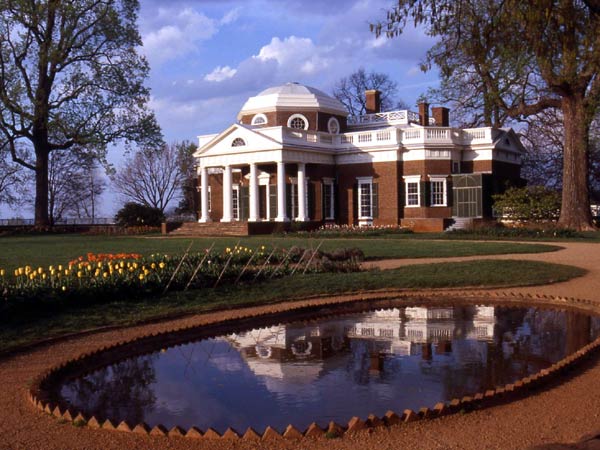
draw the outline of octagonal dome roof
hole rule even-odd
[[[336,99],[315,88],[303,85],[296,82],[288,82],[286,84],[269,88],[264,90],[257,95],[249,98],[244,105],[238,115],[238,120],[243,115],[278,110],[302,111],[303,110],[316,110],[338,115],[347,116],[348,112],[344,105]]]

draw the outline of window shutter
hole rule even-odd
[[[286,195],[285,193],[286,201],[286,214],[289,219],[292,220],[298,215],[293,213],[296,211],[292,211],[292,185],[290,184],[286,184]]]
[[[372,188],[372,216],[373,218],[377,218],[379,217],[378,196],[378,183],[372,183],[371,190]]]
[[[273,220],[277,217],[277,186],[273,184],[268,186],[269,192],[269,203],[270,219]]]
[[[420,184],[420,206],[423,207],[429,206],[430,203],[429,198],[430,194],[429,191],[430,183],[425,181],[421,181]]]
[[[240,186],[240,194],[239,217],[240,221],[244,221],[248,219],[249,213],[249,186]]]
[[[325,210],[325,185],[322,181],[320,185],[321,187],[321,220],[325,220],[328,214]],[[315,216],[310,216],[316,218],[316,214]]]
[[[316,195],[315,190],[315,186],[313,183],[309,182],[307,184],[307,214],[309,219],[313,219],[316,217],[315,210],[315,199]]]
[[[446,196],[447,206],[452,207],[454,202],[453,201],[453,182],[451,177],[447,179],[446,186]]]
[[[353,198],[353,222],[355,225],[358,221],[358,215],[359,217],[358,210],[358,183],[353,184],[353,192],[352,190]]]

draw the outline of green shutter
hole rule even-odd
[[[239,219],[240,221],[244,221],[248,220],[249,214],[249,186],[240,186],[240,190]]]
[[[307,184],[307,215],[310,220],[314,220],[316,216],[315,212],[315,197],[316,199],[315,185],[309,181]]]
[[[286,214],[289,219],[292,220],[296,217],[297,217],[297,214],[293,214],[296,212],[292,210],[292,185],[290,184],[286,184],[286,191],[285,195],[286,199]]]
[[[379,210],[378,203],[378,183],[372,183],[371,187],[372,191],[371,200],[372,198],[372,217],[374,218],[378,218],[379,216],[378,214]]]
[[[421,181],[420,184],[420,206],[423,207],[429,206],[429,189],[430,183],[425,181]]]
[[[353,192],[352,190],[353,200],[353,215],[352,220],[353,218],[353,224],[357,224],[358,222],[358,215],[359,217],[358,208],[358,183],[353,184]]]
[[[277,185],[273,184],[268,186],[269,194],[269,201],[270,219],[273,220],[277,217]]]

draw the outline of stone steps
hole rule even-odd
[[[180,227],[170,232],[169,231],[169,236],[245,236],[249,235],[248,226],[247,222],[211,222],[207,223],[189,222],[184,222]]]
[[[457,217],[453,217],[454,223],[443,231],[450,232],[448,231],[462,230],[471,229],[473,226],[473,219],[471,218]]]

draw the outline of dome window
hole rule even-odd
[[[251,123],[251,125],[263,125],[268,123],[268,120],[265,114],[260,113],[253,116]]]
[[[340,126],[339,122],[335,117],[331,117],[328,121],[327,127],[330,134],[338,134],[340,131]]]
[[[300,114],[293,114],[293,115],[289,117],[287,124],[288,127],[290,128],[306,130],[308,129],[309,123],[307,119],[304,115]]]
[[[237,147],[244,146],[246,145],[245,141],[241,138],[237,138],[235,139],[234,139],[231,145],[233,147]]]

